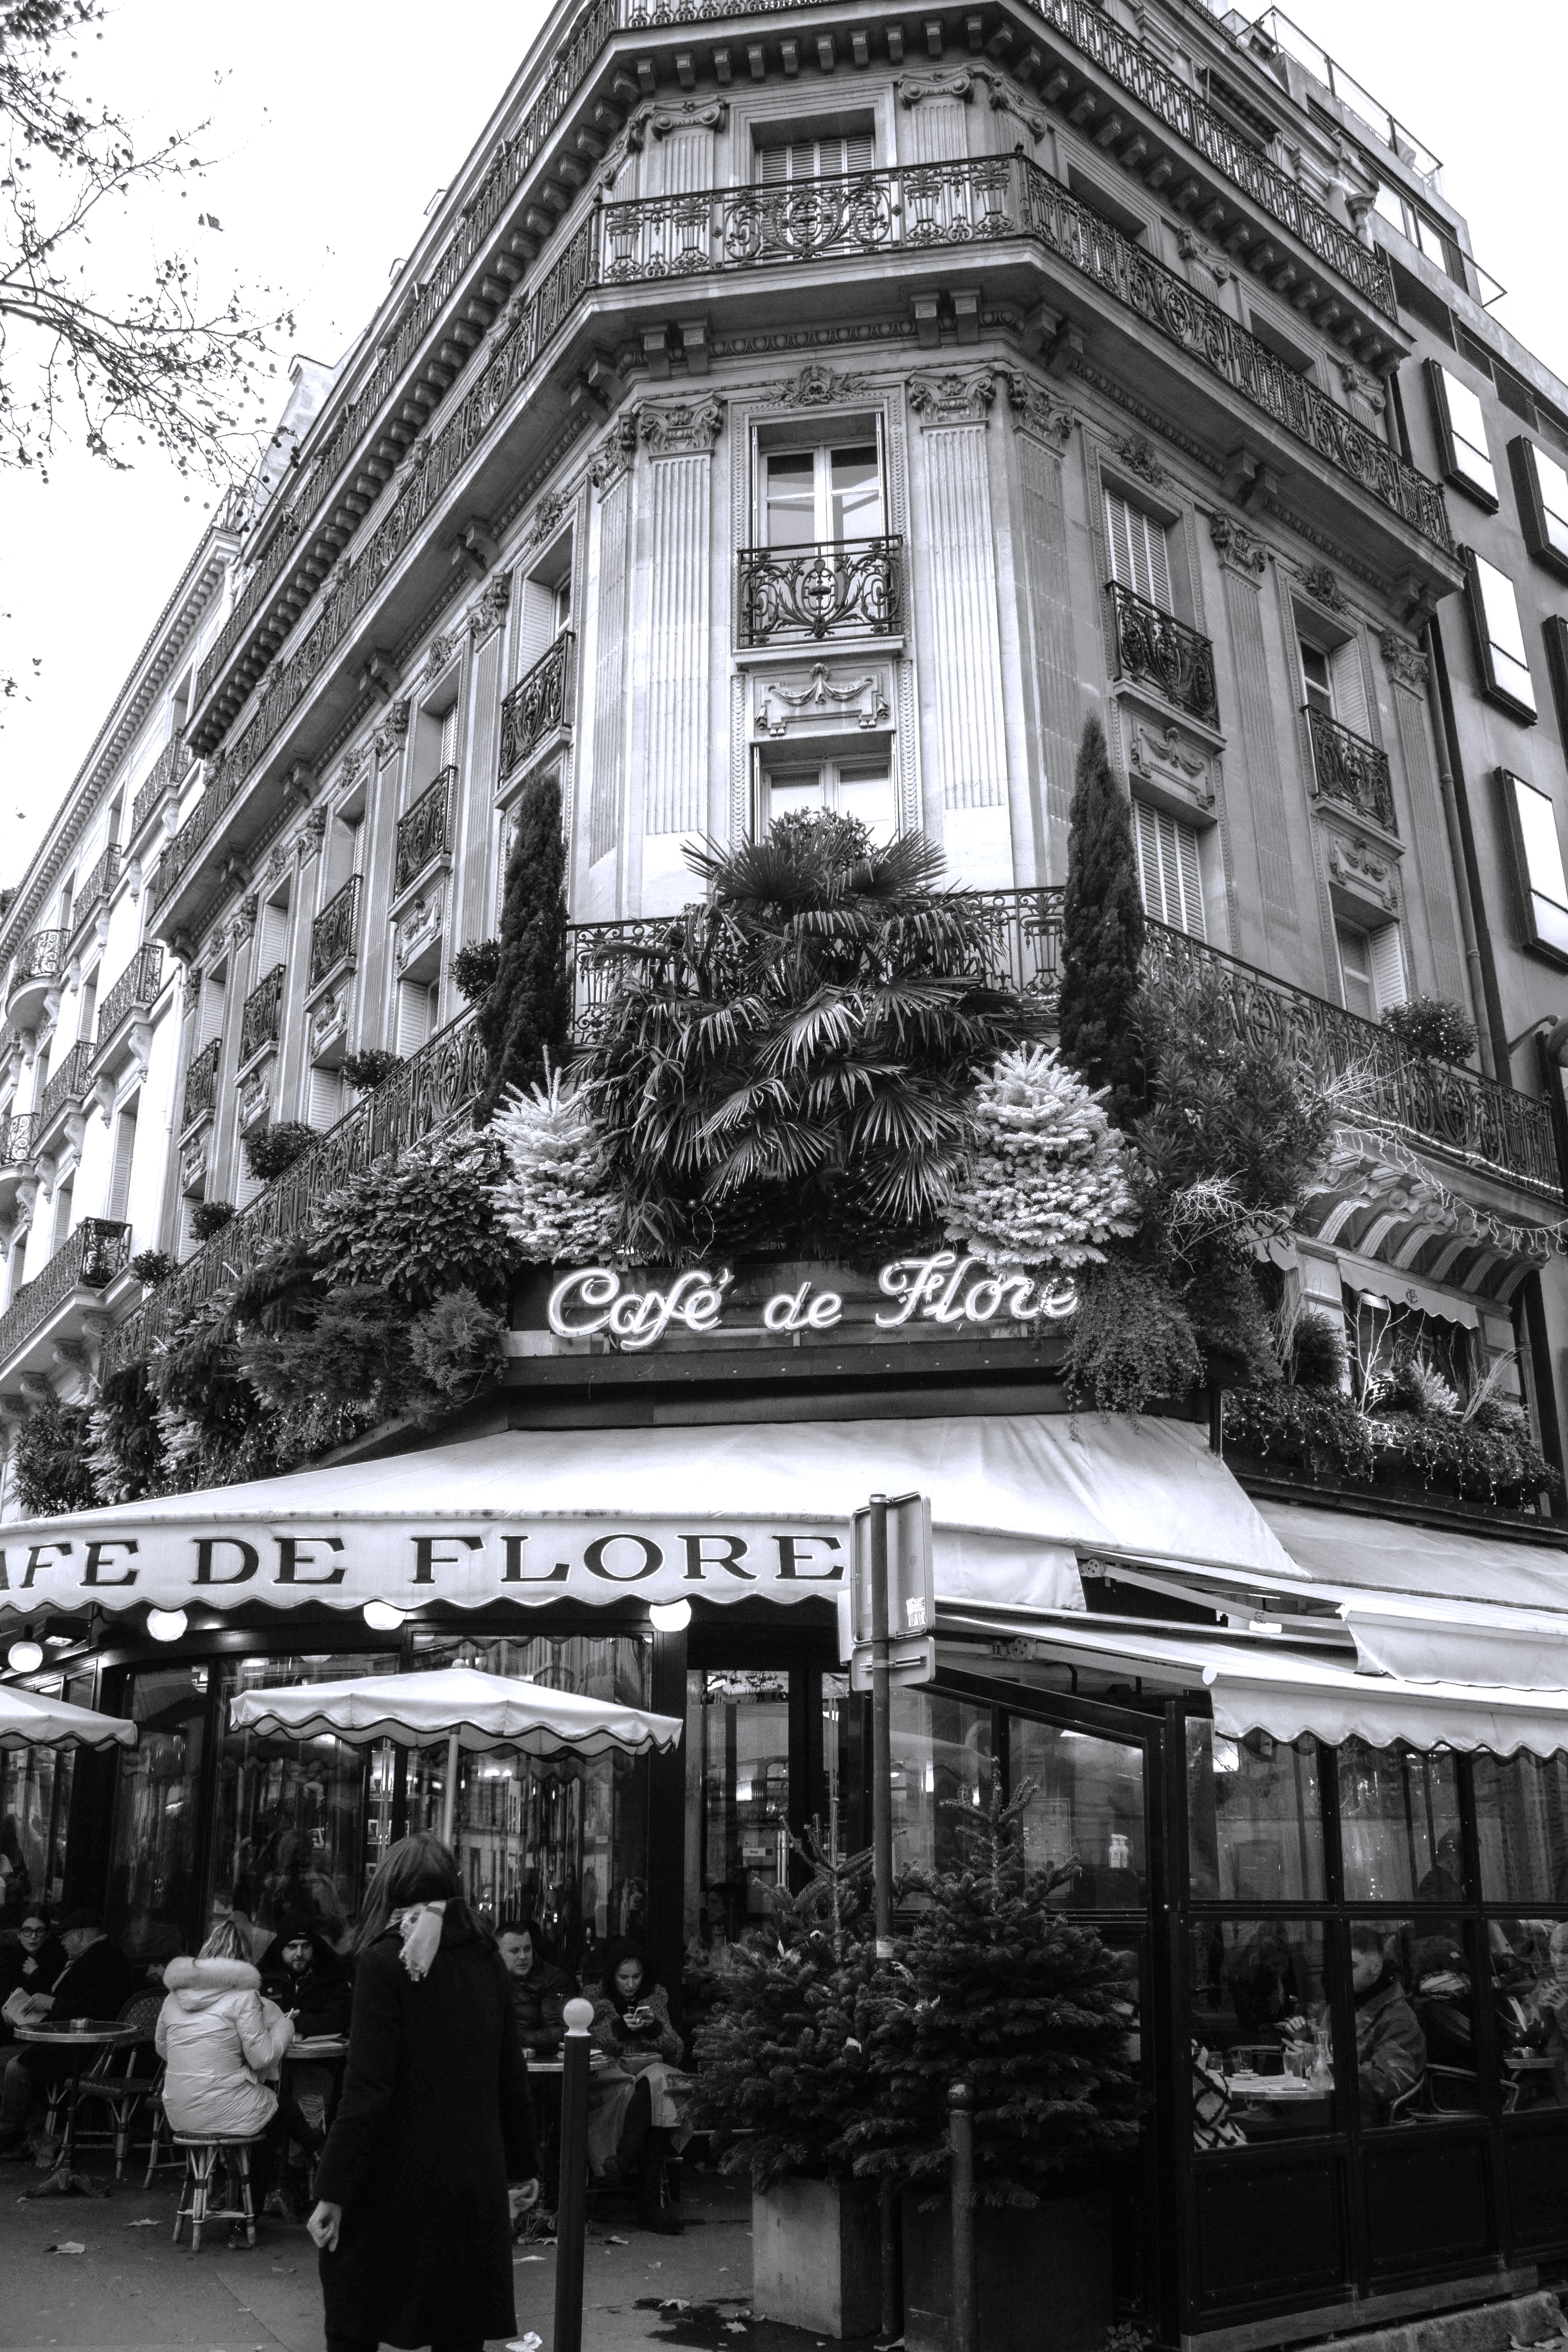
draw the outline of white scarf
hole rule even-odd
[[[446,1904],[445,1899],[412,1906],[396,1915],[395,1921],[402,1937],[401,1961],[416,1983],[426,1976],[440,1944]]]

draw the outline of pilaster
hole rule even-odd
[[[1268,676],[1260,592],[1268,563],[1266,550],[1250,529],[1222,510],[1210,518],[1210,535],[1220,561],[1229,646],[1258,885],[1254,913],[1243,892],[1237,912],[1242,951],[1248,959],[1287,971],[1295,970],[1300,954],[1281,953],[1277,943],[1283,933],[1299,944],[1301,932],[1289,845],[1285,782],[1279,758],[1276,708]]]
[[[1426,655],[1394,630],[1386,630],[1378,640],[1390,683],[1411,822],[1412,846],[1426,919],[1424,940],[1413,940],[1418,963],[1423,949],[1429,960],[1435,993],[1464,1004],[1468,1000],[1465,962],[1454,900],[1447,824],[1434,756]]]

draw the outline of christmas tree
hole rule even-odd
[[[595,1264],[613,1253],[621,1222],[620,1200],[606,1185],[602,1139],[584,1097],[546,1058],[547,1084],[511,1091],[490,1129],[502,1146],[505,1164],[491,1194],[499,1222],[518,1244],[521,1258],[533,1264]]]
[[[481,1108],[492,1110],[507,1089],[533,1084],[543,1076],[546,1053],[559,1055],[565,1044],[570,1013],[564,885],[565,862],[560,789],[554,778],[536,782],[523,795],[507,867],[496,973],[479,1013],[479,1033],[488,1055],[489,1076]]]
[[[1058,1029],[1062,1055],[1095,1089],[1109,1088],[1110,1115],[1120,1121],[1142,1093],[1142,1075],[1138,1036],[1132,1015],[1144,937],[1144,919],[1128,800],[1112,775],[1104,730],[1097,717],[1084,725],[1069,818],[1068,870],[1065,892]]]
[[[974,1144],[946,1211],[947,1236],[994,1267],[1069,1268],[1103,1258],[1102,1243],[1135,1232],[1140,1213],[1129,1183],[1122,1138],[1110,1125],[1100,1102],[1060,1061],[1056,1051],[1020,1047],[1002,1056],[978,1088],[970,1114]]]

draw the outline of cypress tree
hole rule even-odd
[[[507,867],[496,974],[480,1009],[478,1027],[489,1058],[489,1082],[480,1109],[488,1115],[508,1087],[525,1088],[544,1079],[546,1053],[559,1060],[566,1042],[570,1011],[567,963],[567,917],[564,892],[565,857],[559,783],[551,776],[536,782],[523,796]]]
[[[1112,774],[1103,726],[1092,715],[1086,722],[1078,760],[1069,824],[1068,869],[1064,901],[1061,985],[1058,1019],[1060,1051],[1093,1089],[1109,1087],[1108,1112],[1120,1120],[1135,1106],[1142,1091],[1142,1059],[1133,1015],[1145,928],[1129,803]]]

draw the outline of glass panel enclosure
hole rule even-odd
[[[1461,1921],[1426,1918],[1352,1922],[1350,1937],[1360,2109],[1363,2126],[1379,2127],[1482,2111],[1483,2098],[1475,2031],[1474,1979]]]
[[[1568,1756],[1559,1753],[1546,1759],[1521,1752],[1506,1760],[1477,1754],[1472,1768],[1482,1896],[1490,1901],[1568,1905]]]
[[[1307,1735],[1289,1744],[1256,1731],[1237,1741],[1215,1733],[1211,1722],[1190,1717],[1185,1727],[1190,1884],[1194,1897],[1247,1903],[1322,1899],[1325,1892],[1321,1811],[1317,1742]]]
[[[769,1913],[772,1895],[789,1881],[790,1678],[787,1672],[722,1670],[689,1673],[686,1741],[686,1851],[685,1941],[718,1954]]]
[[[1352,1902],[1453,1902],[1465,1895],[1456,1760],[1451,1753],[1423,1754],[1405,1748],[1374,1749],[1353,1738],[1337,1750],[1339,1802],[1345,1896]]]
[[[1498,2050],[1503,2112],[1507,2115],[1537,2108],[1568,2107],[1568,1920],[1489,1919],[1486,1926],[1494,2041]]]
[[[162,1961],[185,1949],[197,1899],[198,1819],[208,1699],[207,1668],[172,1666],[140,1671],[132,1680],[131,1715],[140,1732],[136,1748],[119,1751],[113,1843],[106,1905],[106,1927],[133,1961]]]
[[[31,1748],[0,1753],[0,1928],[14,1928],[34,1904],[58,1905],[64,1887],[65,1842],[74,1765],[74,1751]]]
[[[1331,2131],[1338,2126],[1331,2013],[1327,1990],[1325,1925],[1320,1921],[1209,1919],[1193,1923],[1189,1931],[1190,2035],[1194,2144],[1204,2150]]]
[[[968,1856],[957,1826],[966,1812],[977,1812],[989,1801],[993,1771],[991,1708],[913,1687],[896,1687],[892,1693],[891,1723],[892,1819],[895,1870],[940,1871],[963,1866]]]
[[[1044,1876],[1046,1900],[1057,1906],[1143,1911],[1148,1897],[1143,1759],[1142,1748],[1014,1716],[1007,1720],[1010,1786],[1015,1795],[1032,1783],[1024,1816],[1025,1861],[1030,1877]]]

